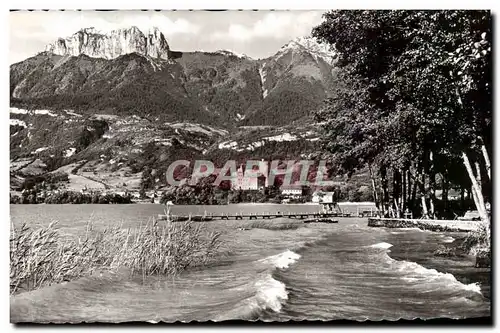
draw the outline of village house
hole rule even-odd
[[[282,185],[280,188],[282,196],[289,197],[297,198],[301,197],[303,194],[303,187],[299,185]]]
[[[236,181],[231,183],[233,190],[261,190],[268,186],[269,186],[268,181],[268,163],[265,161],[261,161],[259,164],[259,171],[263,174],[257,177],[245,175],[245,167],[243,164],[239,167],[235,176]]]
[[[315,191],[312,196],[312,203],[329,204],[333,204],[334,202],[335,193],[333,192]]]

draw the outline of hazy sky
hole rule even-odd
[[[63,11],[33,12],[24,11],[20,12],[10,12],[10,46],[9,59],[10,63],[21,61],[45,49],[45,46],[60,37],[67,37],[84,27],[93,27],[104,32],[119,28],[135,25],[145,33],[152,27],[156,26],[163,32],[172,50],[187,51],[199,50],[212,51],[227,49],[256,58],[262,58],[273,54],[282,46],[296,37],[309,35],[312,28],[321,22],[323,11],[172,11]]]

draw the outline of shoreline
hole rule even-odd
[[[427,269],[434,270],[444,274],[451,274],[458,281],[467,285],[473,283],[477,283],[480,287],[482,296],[491,300],[491,267],[485,268],[481,268],[475,267],[474,262],[475,257],[467,254],[460,248],[466,236],[461,237],[456,237],[453,242],[441,245],[452,250],[451,254],[445,255],[439,255],[434,252],[424,259],[408,258],[404,249],[400,245],[394,246],[388,254],[392,259],[400,261],[408,261],[416,263]]]
[[[392,218],[376,218],[370,217],[368,220],[368,227],[375,227],[398,228],[417,228],[424,230],[443,232],[465,232],[476,231],[479,229],[481,222],[479,221],[444,220],[416,219]]]

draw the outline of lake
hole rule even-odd
[[[249,221],[220,221],[206,222],[210,227],[223,232],[223,255],[212,265],[187,271],[176,277],[134,278],[120,272],[82,278],[78,280],[12,296],[10,300],[11,322],[150,321],[172,321],[250,319],[281,321],[292,320],[327,320],[338,319],[365,320],[429,318],[465,318],[490,316],[490,290],[489,271],[475,269],[473,258],[453,259],[436,257],[432,254],[440,245],[454,242],[465,234],[429,232],[413,229],[368,228],[366,218],[339,218],[339,224],[304,223],[298,229],[277,231],[262,229],[241,230]],[[151,204],[128,205],[11,205],[11,220],[13,224],[45,225],[55,220],[62,233],[77,236],[91,220],[96,227],[119,223],[126,227],[137,226],[164,212],[164,206]],[[312,212],[321,210],[318,205],[270,205],[244,204],[223,206],[175,206],[171,208],[173,214],[201,214],[219,211],[230,212],[272,212],[277,211]]]

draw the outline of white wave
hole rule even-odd
[[[424,232],[431,232],[427,230],[423,230],[417,227],[410,227],[406,228],[398,228],[403,230],[406,231]]]
[[[404,261],[398,261],[391,258],[391,263],[398,265],[397,270],[406,274],[401,279],[408,281],[414,281],[421,280],[423,284],[427,281],[438,281],[440,280],[445,283],[447,287],[452,287],[454,286],[461,289],[481,294],[481,289],[479,283],[464,284],[457,280],[452,274],[448,273],[443,273],[433,269],[426,268],[419,264],[414,262]]]
[[[261,260],[262,262],[271,264],[275,267],[277,268],[284,269],[288,268],[291,264],[295,263],[301,256],[293,251],[288,250],[284,252],[276,255],[271,256]]]
[[[288,295],[285,284],[273,278],[269,272],[262,276],[254,283],[253,288],[255,294],[248,298],[246,298],[237,304],[230,310],[216,317],[215,321],[220,321],[234,319],[239,319],[252,320],[264,310],[271,310],[275,312],[280,312],[284,303],[288,298]]]
[[[452,237],[449,236],[444,238],[443,237],[442,242],[447,243],[451,243],[455,241],[456,240]]]
[[[481,294],[481,288],[479,283],[477,281],[476,283],[472,283],[467,285],[464,284],[464,289],[467,290]]]
[[[384,242],[379,243],[375,244],[374,244],[370,246],[371,248],[388,249],[393,246],[392,244]]]
[[[288,299],[288,295],[285,284],[272,278],[269,274],[264,279],[260,280],[255,283],[255,287],[257,288],[257,293],[255,299],[260,309],[270,309],[278,313],[281,310],[283,302]]]

